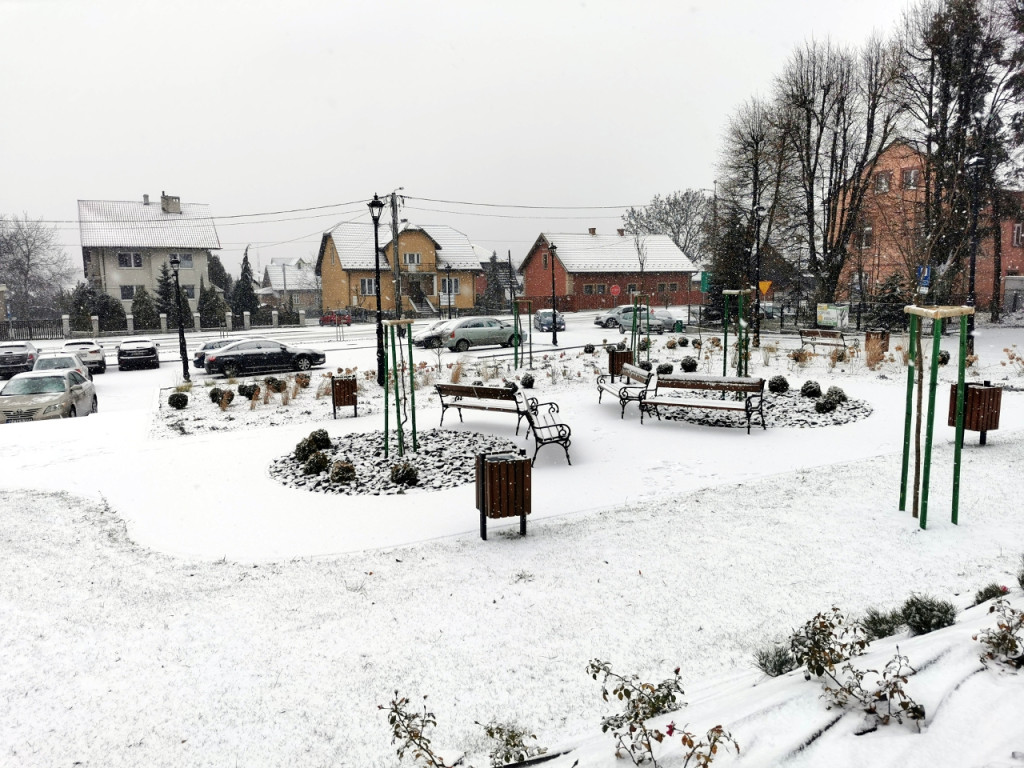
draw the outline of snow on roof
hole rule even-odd
[[[129,201],[78,200],[81,242],[83,247],[165,248],[220,249],[221,245],[207,203],[180,203],[181,213],[165,213],[159,201],[149,203]]]
[[[421,231],[437,243],[437,269],[446,269],[449,265],[454,269],[480,271],[480,259],[465,234],[446,225],[426,225],[420,226],[405,224],[400,231]],[[374,269],[374,229],[372,223],[345,222],[325,232],[324,238],[331,237],[338,252],[341,265],[346,269]],[[378,236],[382,251],[380,265],[382,269],[387,268],[391,240],[389,228],[381,225]]]
[[[447,225],[439,224],[419,225],[405,224],[400,231],[399,236],[402,232],[411,231],[421,231],[434,240],[438,247],[437,258],[437,269],[445,269],[450,265],[452,269],[479,271],[480,267],[480,257],[466,234]],[[390,236],[387,241],[382,247],[389,247],[391,240]]]
[[[557,258],[569,272],[626,272],[639,270],[639,265],[636,244],[632,235],[611,235],[567,233],[542,233],[541,237],[557,247]],[[698,267],[675,244],[668,235],[644,235],[642,241],[647,255],[644,268],[646,272],[696,271]]]
[[[285,264],[272,264],[265,267],[264,282],[269,282],[271,290],[278,291],[287,291],[317,290],[316,275],[312,269]]]
[[[340,263],[344,269],[371,269],[375,268],[374,249],[374,227],[372,223],[362,222],[345,222],[338,225],[324,233],[324,239],[330,237],[333,241],[339,256]],[[389,267],[386,250],[380,257],[380,267],[384,269]],[[386,231],[382,228],[378,237],[383,237]]]

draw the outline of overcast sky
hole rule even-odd
[[[622,208],[584,210],[476,207],[432,200],[536,206],[630,206],[681,188],[712,188],[723,126],[731,111],[752,95],[765,94],[794,46],[811,37],[859,45],[874,31],[890,34],[906,4],[901,0],[672,0],[349,2],[338,0],[153,1],[141,0],[0,0],[0,213],[60,222],[60,239],[77,269],[81,266],[77,219],[77,199],[136,200],[166,192],[189,202],[208,203],[216,219],[226,266],[235,273],[247,243],[254,266],[276,256],[315,256],[322,231],[343,220],[368,220],[366,200],[402,186],[408,198],[401,216],[417,224],[444,223],[460,229],[480,245],[520,260],[540,232],[613,231],[619,224]]]

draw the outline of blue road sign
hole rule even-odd
[[[919,265],[916,269],[917,280],[919,287],[925,288],[930,287],[932,269],[931,266],[925,265]]]

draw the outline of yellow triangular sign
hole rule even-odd
[[[759,282],[759,287],[762,295],[766,295],[770,289],[772,285],[772,281],[764,280]]]

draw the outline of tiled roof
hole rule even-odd
[[[167,248],[220,249],[221,245],[207,204],[181,203],[181,213],[164,213],[159,200],[148,204],[130,201],[106,201],[78,200],[81,241],[83,247]]]
[[[557,258],[570,273],[589,272],[619,272],[640,271],[636,246],[633,236],[567,233],[544,233],[540,236],[557,247]],[[648,235],[643,237],[643,245],[646,250],[645,272],[692,272],[698,269],[667,235]]]
[[[271,288],[275,291],[303,291],[316,290],[318,286],[315,274],[312,269],[302,268],[284,264],[272,264],[265,267],[264,282],[269,282]]]

